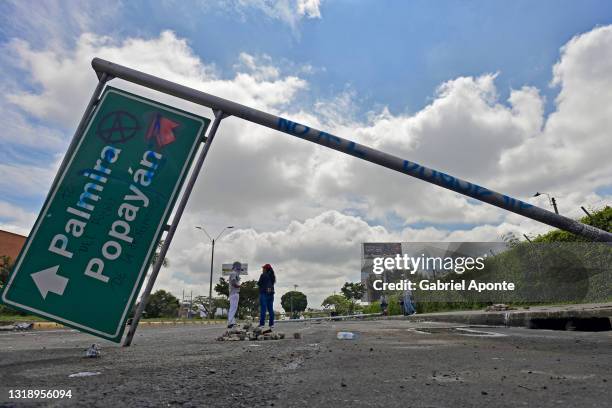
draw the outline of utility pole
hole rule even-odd
[[[584,206],[579,207],[584,211],[589,218],[590,219],[592,220],[592,215],[586,210]]]
[[[551,197],[551,202],[553,207],[556,214],[558,215],[559,213],[557,206],[556,201],[554,197]]]
[[[207,232],[203,226],[195,226],[196,229],[203,231],[210,240],[212,244],[211,255],[210,273],[209,294],[209,304],[208,308],[209,318],[213,318],[212,313],[212,307],[213,303],[212,296],[213,272],[214,252],[215,244],[219,239],[224,232],[228,229],[233,229],[235,226],[227,226],[219,233],[217,237],[213,239]]]
[[[536,192],[533,197],[537,197],[541,195],[545,195],[548,197],[549,201],[549,202],[552,206],[554,210],[557,215],[559,214],[556,201],[554,197],[552,197],[549,193],[541,192]]]

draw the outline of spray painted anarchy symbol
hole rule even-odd
[[[137,119],[129,113],[125,111],[114,111],[105,115],[98,124],[97,131],[97,136],[109,144],[119,143],[123,143],[134,137],[141,127]]]

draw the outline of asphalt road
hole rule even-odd
[[[132,347],[126,348],[69,330],[41,331],[21,333],[0,333],[0,406],[61,406],[68,405],[114,407],[131,406],[284,407],[521,407],[609,407],[612,393],[612,332],[576,332],[533,330],[518,328],[487,328],[438,323],[387,321],[279,324],[277,330],[291,335],[285,340],[253,342],[218,342],[214,340],[224,329],[219,326],[182,325],[139,329]],[[9,398],[8,389],[71,389],[73,398],[60,400],[19,401]],[[102,356],[96,359],[84,359],[84,350],[93,342],[101,344]],[[356,340],[336,340],[336,333],[342,330],[356,332]],[[69,377],[80,372],[100,373],[89,377]],[[299,331],[303,337],[296,341],[291,334]]]

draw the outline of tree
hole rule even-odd
[[[223,295],[224,296],[229,297],[229,283],[222,276],[219,280],[219,284],[218,282],[215,286],[214,289],[219,295]]]
[[[10,257],[5,255],[1,255],[3,256],[0,256],[0,287],[3,287],[6,283],[11,270],[12,270],[13,264],[13,263]]]
[[[304,293],[297,291],[290,291],[281,296],[281,305],[285,312],[289,312],[297,313],[302,312],[306,310],[307,304],[307,297]]]
[[[145,308],[146,316],[151,318],[162,317],[176,317],[178,312],[179,304],[179,300],[169,292],[160,289],[150,296]]]
[[[351,303],[342,295],[329,295],[322,303],[323,308],[333,308],[336,313],[341,314],[346,314],[350,307]]]
[[[582,223],[593,226],[608,232],[612,232],[612,207],[607,206],[599,210],[592,212],[590,216],[586,216],[578,220]],[[588,241],[588,239],[563,230],[555,229],[532,240],[534,242],[543,242],[547,243],[554,242],[583,242]]]
[[[193,301],[194,306],[197,311],[204,310],[209,318],[214,318],[214,317],[218,309],[229,309],[229,299],[220,297],[213,298],[212,306],[209,311],[209,298],[206,296],[196,296]]]
[[[256,317],[259,313],[259,289],[255,280],[249,280],[251,281],[246,281],[241,284],[239,301],[238,308],[238,315],[242,318],[247,315],[252,317]]]
[[[10,257],[3,254],[0,258],[0,292],[3,287],[6,283],[14,265]],[[0,314],[7,314],[12,315],[16,314],[21,315],[27,315],[27,312],[19,311],[8,306],[0,304]]]
[[[355,301],[362,299],[363,296],[366,290],[366,286],[362,283],[345,282],[345,283],[341,289],[341,291],[346,299],[350,302],[349,312],[354,312],[355,308]]]
[[[237,315],[242,318],[247,315],[249,316],[256,317],[259,311],[259,290],[257,286],[257,281],[253,280],[242,282],[240,289],[240,294]],[[218,284],[214,288],[217,293],[224,296],[229,297],[229,283],[222,277],[221,277]]]

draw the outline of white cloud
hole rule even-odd
[[[0,229],[27,236],[34,224],[37,214],[25,210],[19,207],[2,200],[0,200]]]
[[[320,10],[321,0],[297,0],[297,10],[299,15],[305,16],[309,18],[321,18],[321,14]]]
[[[213,65],[204,63],[193,53],[186,40],[178,38],[172,31],[163,31],[158,38],[149,39],[131,38],[121,42],[117,42],[108,37],[103,37],[91,34],[83,34],[79,39],[74,50],[59,53],[35,50],[25,41],[17,40],[12,41],[11,48],[31,76],[32,81],[41,87],[40,91],[23,90],[8,96],[9,100],[31,114],[48,121],[68,126],[74,126],[85,106],[90,94],[93,90],[95,77],[90,65],[91,60],[95,56],[112,61],[120,61],[125,65],[144,71],[169,80],[208,91],[242,103],[260,106],[265,109],[273,110],[292,99],[297,92],[305,88],[307,82],[295,76],[277,77],[262,77],[262,70],[271,68],[259,68],[252,73],[238,72],[233,79],[225,79],[217,76]],[[243,54],[243,60],[249,58],[248,54]],[[136,87],[127,85],[131,89]]]
[[[17,107],[6,102],[0,100],[0,110],[2,111],[3,123],[2,133],[0,133],[0,145],[4,148],[2,154],[8,155],[9,146],[12,148],[21,147],[34,150],[40,150],[53,153],[60,151],[65,147],[67,138],[63,133],[58,130],[45,125],[33,123],[27,119]]]
[[[121,0],[106,0],[102,8],[98,1],[85,0],[77,2],[68,2],[60,0],[51,0],[39,1],[34,4],[32,2],[17,0],[4,0],[5,5],[9,12],[2,16],[3,32],[18,32],[22,38],[27,38],[35,44],[42,44],[45,48],[60,51],[67,46],[72,46],[75,38],[84,32],[92,31],[114,18],[120,12],[123,5]]]
[[[238,10],[246,9],[250,8],[259,10],[266,14],[268,17],[282,21],[291,27],[295,31],[302,18],[317,19],[322,18],[320,8],[321,4],[321,0],[236,0],[235,2],[231,1]]]
[[[3,174],[0,178],[0,190],[21,197],[26,197],[39,196],[47,192],[56,170],[55,166],[49,168],[37,167],[30,165],[21,165],[0,163],[0,174]]]

